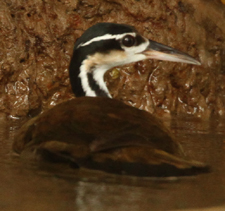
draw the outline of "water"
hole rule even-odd
[[[200,210],[204,208],[206,210],[224,210],[223,205],[225,201],[225,179],[224,175],[225,169],[225,120],[219,120],[213,119],[209,121],[201,121],[193,118],[181,117],[166,121],[167,126],[171,128],[175,135],[181,142],[188,156],[194,159],[208,163],[211,167],[211,172],[209,173],[196,176],[179,178],[173,177],[167,179],[147,178],[141,178],[125,176],[120,176],[108,174],[97,171],[92,171],[83,169],[79,170],[70,168],[61,164],[47,164],[27,163],[20,159],[11,149],[11,145],[17,129],[21,124],[19,120],[9,121],[4,114],[0,114],[0,179],[1,183],[0,190],[0,210],[3,211],[46,211],[78,210],[85,211],[99,211],[104,210],[111,211],[118,210],[116,211],[159,210]]]

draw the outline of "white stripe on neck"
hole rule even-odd
[[[88,75],[88,60],[84,60],[80,68],[80,72],[79,76],[81,80],[81,84],[86,96],[96,97],[97,96],[95,91],[91,88],[89,83],[87,73]],[[107,94],[109,98],[113,98],[112,97],[108,90],[104,81],[104,75],[107,70],[108,69],[103,69],[99,68],[98,71],[93,71],[93,77],[96,82],[103,91]]]
[[[104,80],[104,75],[107,70],[108,69],[102,69],[98,68],[98,71],[94,71],[93,76],[94,79],[101,89],[107,94],[109,98],[112,98],[111,94],[109,93],[108,89]]]
[[[107,34],[100,36],[94,38],[84,43],[81,43],[81,44],[77,46],[77,50],[80,46],[81,47],[91,44],[91,43],[103,40],[107,40],[114,39],[118,40],[122,38],[126,35],[131,35],[135,37],[136,37],[136,33],[132,32],[128,33],[118,34],[115,35]]]
[[[80,72],[79,76],[81,80],[81,84],[83,89],[85,93],[85,96],[89,96],[96,97],[96,93],[90,88],[88,80],[87,73],[86,69],[85,60],[84,60],[80,68]]]

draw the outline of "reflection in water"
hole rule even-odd
[[[52,210],[56,211],[67,210],[90,210],[94,211],[105,210],[109,211],[112,210],[134,211],[139,210],[160,210],[194,208],[198,210],[199,208],[215,206],[224,204],[225,198],[225,180],[224,176],[225,166],[224,152],[225,130],[225,121],[221,120],[201,121],[197,119],[187,118],[183,118],[175,119],[168,123],[175,135],[181,142],[188,156],[196,160],[205,162],[212,166],[212,172],[208,174],[204,174],[193,177],[160,179],[152,178],[142,178],[123,176],[117,176],[95,171],[71,169],[67,166],[49,164],[43,165],[33,164],[24,162],[11,151],[11,145],[16,130],[19,124],[16,120],[12,121],[8,121],[5,115],[0,115],[0,179],[1,183],[0,194],[0,210],[19,210],[28,211]]]

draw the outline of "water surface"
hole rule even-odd
[[[66,210],[99,211],[104,210],[111,211],[118,210],[116,211],[159,210],[199,210],[201,209],[209,211],[214,210],[224,210],[223,205],[225,201],[225,178],[224,174],[225,170],[224,144],[225,138],[225,120],[219,120],[213,119],[209,121],[201,121],[195,118],[181,117],[166,121],[166,125],[171,128],[176,137],[181,141],[185,151],[190,158],[208,163],[211,167],[211,172],[209,173],[196,176],[177,178],[173,177],[165,179],[149,178],[143,178],[113,175],[104,173],[97,171],[71,169],[70,167],[57,164],[46,164],[28,163],[21,160],[11,149],[12,142],[16,135],[16,130],[21,124],[19,120],[9,121],[4,114],[0,114],[0,179],[1,183],[0,194],[0,210],[3,211],[42,211],[49,210],[59,211]]]

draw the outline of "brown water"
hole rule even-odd
[[[49,164],[41,165],[23,162],[18,156],[11,151],[11,145],[17,128],[19,124],[19,120],[8,121],[5,115],[1,114],[0,120],[0,211],[52,211],[72,210],[97,211],[105,210],[110,211],[128,211],[147,210],[156,211],[189,209],[200,210],[200,209],[214,207],[208,210],[225,210],[225,178],[224,174],[225,170],[225,142],[225,120],[221,120],[201,121],[197,119],[187,118],[181,118],[166,122],[170,127],[182,143],[186,152],[191,158],[208,163],[212,168],[211,173],[196,176],[179,178],[172,177],[167,179],[145,178],[141,178],[125,176],[117,176],[95,171],[91,171],[83,169],[79,170],[75,170],[65,166]]]

